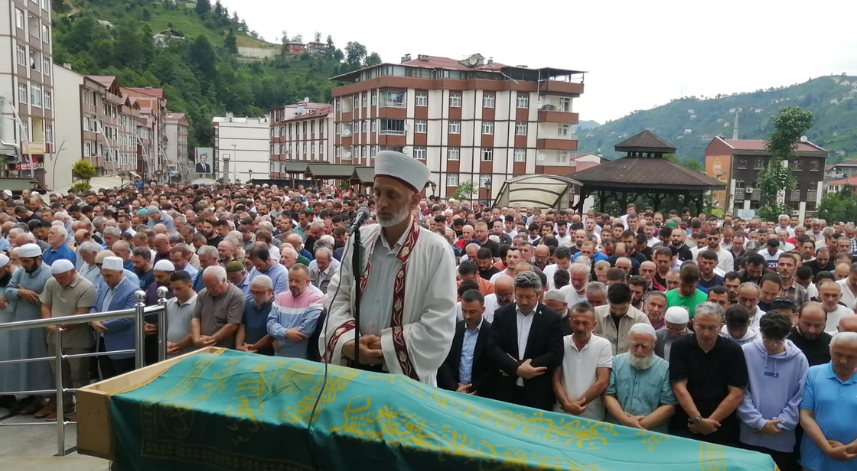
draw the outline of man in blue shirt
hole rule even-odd
[[[274,294],[276,296],[289,289],[289,274],[284,267],[271,258],[268,248],[262,243],[257,243],[246,255],[254,268],[250,271],[249,278],[250,284],[258,275],[265,275],[272,279]]]
[[[854,417],[857,417],[857,332],[842,332],[833,337],[830,344],[831,362],[811,367],[808,373],[802,401],[800,407],[800,423],[804,430],[801,446],[801,464],[804,469],[815,471],[839,471],[854,470],[857,465],[857,429],[854,425]]]
[[[250,289],[250,295],[246,299],[243,319],[236,334],[236,349],[242,351],[270,356],[274,355],[273,344],[274,338],[267,331],[267,322],[273,303],[273,285],[271,279],[264,275],[259,275],[254,279]]]
[[[48,242],[51,247],[45,250],[42,257],[45,264],[50,265],[55,261],[61,259],[69,260],[74,265],[76,262],[76,255],[73,249],[67,245],[66,241],[68,237],[68,233],[63,227],[53,226],[48,233]]]

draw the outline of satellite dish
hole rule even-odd
[[[410,151],[410,148],[408,146],[404,146],[406,147],[403,147],[402,152],[406,154]]]
[[[475,66],[478,62],[478,58],[475,56],[470,56],[472,57],[468,58],[468,64],[472,66]]]
[[[351,131],[347,129],[346,129],[342,131],[342,135],[345,137],[350,137],[351,135]]]
[[[805,135],[800,137],[800,142],[805,143],[808,141],[807,135],[806,137]]]
[[[540,161],[544,161],[546,158],[545,154],[539,154],[537,158]]]
[[[343,155],[343,158],[348,159],[350,159],[352,154],[351,153],[350,151],[346,151]]]

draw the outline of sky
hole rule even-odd
[[[811,2],[788,0],[701,0],[609,1],[434,0],[425,4],[408,1],[345,1],[221,0],[223,5],[236,13],[269,42],[280,38],[284,29],[291,36],[301,33],[306,41],[319,31],[324,39],[330,34],[339,49],[349,41],[361,42],[369,52],[378,52],[385,62],[398,63],[403,54],[424,54],[461,59],[476,52],[507,65],[547,66],[585,71],[585,93],[572,104],[582,120],[606,121],[620,118],[635,110],[648,109],[682,96],[707,96],[796,84],[823,75],[846,73],[857,76],[857,37],[852,23],[857,14],[857,0],[818,0]]]

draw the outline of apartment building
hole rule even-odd
[[[0,58],[0,154],[5,155],[11,162],[7,170],[22,177],[32,177],[45,184],[45,166],[52,166],[55,126],[51,25],[51,5],[49,0],[0,0],[0,50],[4,51]]]
[[[123,96],[131,98],[131,102],[137,104],[140,109],[140,117],[137,129],[142,149],[140,153],[142,158],[138,160],[137,172],[149,178],[155,178],[159,181],[165,181],[166,163],[166,149],[167,145],[166,128],[167,102],[163,94],[163,90],[149,87],[131,88],[121,88]]]
[[[727,191],[714,191],[714,197],[720,207],[725,208],[727,212],[754,211],[760,206],[761,192],[756,183],[759,172],[768,165],[771,155],[765,147],[765,140],[753,140],[727,139],[716,136],[705,150],[705,168],[707,174],[727,184]],[[823,194],[824,171],[828,151],[810,142],[800,142],[796,150],[797,157],[789,161],[788,165],[797,182],[797,186],[793,190],[780,192],[777,197],[779,203],[789,206],[790,214],[799,217],[802,222],[804,218],[815,216]]]
[[[271,143],[270,139],[271,121],[269,117],[236,117],[231,113],[226,113],[225,117],[214,117],[212,121],[214,128],[214,150],[215,156],[214,169],[216,178],[238,179],[245,181],[255,178],[267,179],[270,173],[271,161]],[[227,169],[226,158],[229,164]]]
[[[83,158],[94,166],[98,176],[116,175],[120,172],[136,172],[138,163],[138,150],[137,133],[140,114],[139,105],[128,97],[123,96],[116,78],[112,76],[84,76],[64,67],[57,66],[54,71],[58,101],[56,106],[63,111],[57,115],[56,122],[59,147],[55,163],[57,171],[49,171],[47,186],[51,188],[61,188],[72,184],[70,169],[74,162]]]
[[[494,198],[506,178],[526,174],[546,174],[565,175],[572,172],[571,153],[577,149],[577,142],[570,128],[579,121],[578,114],[573,112],[573,100],[583,94],[582,72],[548,67],[538,69],[504,65],[476,53],[460,61],[436,56],[420,55],[414,60],[407,54],[399,64],[386,63],[332,77],[347,84],[333,89],[334,105],[333,163],[373,166],[375,153],[387,149],[401,151],[425,163],[430,170],[439,195],[449,197],[463,182],[472,181],[480,188],[473,196],[485,200]]]
[[[333,154],[333,141],[332,136],[334,127],[333,114],[333,106],[329,104],[302,102],[271,110],[270,131],[271,178],[286,178],[284,165],[286,161],[300,161],[329,162]]]
[[[188,161],[188,133],[189,123],[185,114],[181,113],[168,112],[166,116],[166,147],[167,165],[171,172],[180,173]]]

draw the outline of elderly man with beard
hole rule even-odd
[[[410,214],[420,201],[420,193],[430,178],[430,171],[424,164],[400,152],[382,151],[377,154],[375,162],[375,177],[373,191],[378,224],[365,226],[360,229],[363,242],[364,277],[359,288],[362,293],[359,343],[355,341],[354,303],[353,296],[357,288],[351,263],[344,263],[329,284],[328,291],[335,294],[331,297],[326,332],[322,333],[319,348],[324,360],[335,364],[350,363],[360,368],[404,375],[427,384],[435,385],[437,370],[446,358],[455,330],[454,308],[456,301],[454,257],[443,238],[421,227]],[[353,246],[350,240],[342,260],[351,260]],[[353,364],[356,356],[360,363]]]
[[[572,306],[586,301],[586,287],[589,281],[590,270],[588,266],[578,263],[574,263],[569,267],[570,279],[570,284],[559,290],[566,296],[566,301],[567,305]]]
[[[675,412],[676,400],[669,379],[669,362],[655,355],[656,333],[652,327],[645,324],[635,324],[630,331],[631,349],[627,353],[614,356],[609,385],[603,396],[603,400],[608,413],[607,421],[629,427],[666,433],[668,428],[668,420]]]
[[[563,336],[570,335],[573,333],[567,318],[569,311],[566,297],[560,290],[552,289],[545,293],[543,302],[547,306],[557,312],[561,316],[562,320]]]
[[[654,351],[657,356],[663,358],[667,361],[670,361],[671,346],[675,340],[692,332],[688,329],[689,317],[687,310],[681,307],[673,307],[666,310],[664,321],[665,326],[656,331],[656,345]]]

